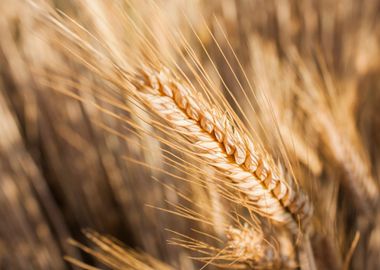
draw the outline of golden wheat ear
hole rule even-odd
[[[97,50],[87,39],[93,41],[87,32],[75,25],[63,22],[58,17],[47,15],[48,19],[67,43],[68,51],[76,56],[83,55],[76,60],[113,85],[128,97],[128,101],[140,105],[144,104],[147,110],[166,121],[172,128],[165,133],[176,134],[186,138],[190,142],[185,145],[177,144],[177,148],[190,150],[191,154],[203,162],[216,168],[225,176],[223,180],[230,183],[235,189],[246,197],[253,211],[282,226],[285,225],[294,234],[305,230],[312,216],[313,208],[307,196],[300,190],[296,188],[296,183],[276,166],[271,157],[257,140],[253,140],[245,127],[240,124],[242,121],[236,117],[231,121],[229,115],[236,115],[227,104],[213,104],[204,98],[200,89],[196,89],[180,79],[174,72],[180,70],[170,70],[160,63],[153,64],[149,59],[142,58],[140,64],[129,66],[127,71],[122,65],[123,61],[117,61],[108,55],[110,51],[101,51],[102,42]],[[209,95],[216,94],[218,90],[206,89]],[[144,55],[141,48],[136,48],[136,55]],[[69,28],[73,28],[83,34],[83,38]],[[152,53],[155,52],[147,47],[151,45],[147,42],[145,49]]]
[[[148,108],[168,122],[178,133],[190,141],[193,153],[223,173],[232,183],[235,188],[247,197],[254,211],[268,218],[276,223],[286,225],[293,233],[297,233],[300,226],[307,226],[312,213],[312,207],[307,197],[284,180],[268,154],[255,145],[248,134],[244,133],[215,106],[205,101],[201,95],[176,78],[168,69],[164,68],[160,70],[144,67],[139,70],[131,81],[136,87],[136,95],[146,104]]]
[[[296,183],[276,166],[272,158],[257,141],[253,139],[239,119],[230,120],[231,115],[235,115],[227,104],[217,104],[212,95],[218,90],[202,91],[186,83],[175,74],[176,70],[170,70],[160,63],[155,65],[147,59],[142,59],[139,65],[131,69],[126,70],[101,50],[101,46],[91,46],[91,42],[86,40],[86,35],[82,38],[69,30],[70,25],[64,29],[56,24],[59,34],[64,36],[64,41],[71,54],[79,57],[73,58],[90,71],[107,85],[112,85],[112,90],[118,91],[127,97],[125,106],[128,113],[130,102],[140,106],[145,105],[145,110],[150,112],[154,119],[160,118],[169,125],[164,125],[158,121],[151,121],[173,140],[170,144],[192,156],[206,165],[210,165],[218,170],[220,176],[217,180],[234,190],[234,198],[239,198],[242,208],[248,208],[250,213],[257,213],[277,225],[282,230],[287,228],[293,235],[306,231],[312,214],[312,207],[308,198],[296,187]],[[110,88],[105,87],[101,93],[97,92],[95,96],[110,96]],[[202,96],[205,92],[210,95],[208,101]],[[163,136],[159,138],[164,144],[167,140]],[[116,116],[121,121],[123,116]],[[246,249],[253,249],[248,245]]]

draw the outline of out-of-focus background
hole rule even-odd
[[[180,185],[173,177],[148,166],[169,170],[158,153],[164,149],[159,142],[148,136],[138,136],[122,123],[106,116],[92,107],[44,87],[37,78],[42,73],[45,79],[50,74],[69,71],[76,75],[77,84],[95,86],[98,80],[82,70],[43,37],[49,34],[28,1],[14,1],[0,0],[0,269],[70,269],[75,268],[62,259],[66,255],[97,265],[92,258],[67,243],[67,239],[73,238],[81,242],[87,242],[80,230],[88,228],[114,236],[129,246],[146,252],[180,269],[196,269],[200,266],[190,260],[188,251],[166,244],[171,235],[165,228],[186,232],[194,223],[151,207],[168,208],[168,201],[178,201],[175,193],[162,187],[155,179],[164,180],[166,184]],[[298,63],[297,57],[312,61],[319,57],[325,61],[331,76],[326,76],[322,88],[336,87],[339,107],[338,129],[359,146],[357,151],[369,165],[367,170],[376,180],[380,169],[380,118],[378,113],[380,101],[380,64],[379,60],[380,24],[380,2],[372,0],[303,1],[228,0],[224,1],[153,1],[160,5],[164,16],[180,27],[190,21],[213,59],[219,71],[231,90],[239,87],[213,39],[219,41],[239,78],[245,78],[238,63],[229,48],[233,48],[243,67],[259,88],[266,89],[309,87],[306,83],[301,87],[299,73],[287,85],[288,73],[284,72]],[[347,254],[357,228],[350,227],[350,219],[354,214],[342,206],[349,199],[338,186],[330,187],[332,179],[343,177],[337,168],[340,160],[335,158],[318,129],[314,130],[309,123],[308,112],[295,113],[284,104],[285,97],[275,106],[281,116],[285,143],[288,129],[295,131],[289,137],[295,136],[299,142],[295,159],[300,163],[302,173],[320,184],[310,186],[312,199],[322,205],[320,194],[333,194],[331,198],[339,198],[333,222],[339,230],[331,232],[324,228],[325,236],[335,233],[338,253]],[[43,1],[88,25],[95,22],[81,12],[86,8],[85,1]],[[146,11],[145,6],[137,1],[134,5],[153,32],[157,31],[152,14]],[[220,80],[203,52],[200,60],[213,79]],[[353,269],[377,269],[366,259],[368,268],[361,268],[365,256],[359,256],[351,265]],[[162,36],[161,49],[163,57],[178,56],[165,46],[167,40]],[[190,41],[195,51],[202,51],[194,35]],[[305,103],[309,110],[314,106],[317,115],[319,108],[313,100]],[[112,131],[103,128],[93,122],[106,122]],[[376,252],[363,247],[357,251],[362,254]],[[315,68],[315,74],[325,74],[320,65]],[[284,68],[276,59],[291,63]],[[191,37],[191,30],[187,27],[183,35]],[[143,161],[146,166],[133,162],[130,158]],[[202,27],[204,20],[210,25],[210,29]],[[329,198],[323,202],[328,205],[335,200]],[[315,193],[316,185],[325,192]],[[268,144],[273,144],[274,138],[268,137]],[[376,248],[380,242],[371,238]],[[245,108],[244,98],[237,93]],[[315,214],[323,217],[323,209]],[[226,87],[219,81],[219,86],[226,91]],[[269,120],[262,114],[260,121]],[[128,33],[124,33],[123,39],[128,39]],[[114,134],[119,131],[125,138]],[[225,32],[230,43],[226,43]]]

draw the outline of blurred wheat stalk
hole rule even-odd
[[[368,0],[238,1],[170,1],[88,0],[72,1],[16,0],[10,3],[0,2],[0,122],[1,126],[0,143],[0,209],[3,220],[0,226],[0,269],[98,269],[104,267],[116,269],[378,269],[380,265],[379,160],[380,124],[377,105],[380,100],[379,90],[380,1]]]

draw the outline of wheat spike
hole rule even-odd
[[[245,224],[241,228],[237,228],[230,226],[226,232],[228,243],[227,247],[231,254],[232,260],[245,264],[250,269],[294,269],[297,265],[295,261],[292,245],[287,239],[278,239],[280,247],[278,250],[268,242],[265,241],[263,235]]]
[[[286,180],[269,155],[244,132],[215,106],[206,101],[201,94],[190,89],[185,83],[180,81],[168,68],[152,69],[151,67],[133,68],[127,71],[115,63],[108,67],[112,69],[107,71],[107,60],[113,61],[101,53],[93,49],[90,45],[66,28],[62,29],[58,26],[63,35],[84,49],[80,52],[90,51],[104,60],[102,64],[98,63],[99,59],[93,58],[86,59],[86,64],[91,66],[102,76],[109,79],[118,81],[117,85],[144,103],[158,115],[167,121],[180,133],[190,140],[195,149],[194,153],[222,172],[231,180],[235,188],[247,197],[249,203],[256,212],[279,224],[287,226],[293,233],[297,233],[299,228],[304,230],[312,214],[312,207],[306,196],[300,191],[294,189],[294,183]],[[119,77],[120,71],[127,80],[123,82]],[[125,83],[122,87],[119,83]],[[128,85],[129,81],[133,86]]]
[[[168,69],[162,68],[160,72],[144,66],[139,72],[133,82],[137,89],[137,93],[148,105],[157,114],[166,120],[189,140],[195,148],[197,154],[226,175],[243,194],[245,194],[256,211],[278,223],[287,225],[294,234],[302,223],[306,225],[312,213],[312,207],[306,196],[295,190],[282,179],[268,155],[257,147],[247,135],[243,135],[218,109],[205,101],[200,95],[193,92],[188,87],[173,76]]]

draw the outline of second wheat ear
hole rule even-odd
[[[247,199],[254,211],[280,225],[286,225],[291,232],[296,234],[300,228],[305,229],[313,212],[311,203],[305,195],[292,187],[293,183],[285,181],[285,177],[281,175],[269,155],[254,144],[249,135],[244,133],[223,115],[217,107],[209,103],[179,80],[166,67],[159,70],[143,67],[131,82],[135,85],[137,95],[158,115],[165,120],[192,143],[196,154],[223,173],[232,183]]]

